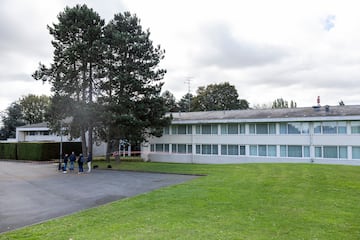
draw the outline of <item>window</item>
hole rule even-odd
[[[203,144],[201,145],[196,145],[196,149],[197,153],[205,154],[210,155],[210,154],[217,155],[218,153],[218,145],[214,144],[213,145],[209,144]],[[200,150],[201,147],[201,152]]]
[[[169,144],[164,144],[164,148],[165,152],[169,152]]]
[[[155,145],[153,144],[150,145],[150,150],[151,152],[155,152]]]
[[[309,123],[305,122],[304,122],[302,124],[302,134],[309,134],[309,128],[310,130]]]
[[[354,121],[352,122],[351,123],[351,134],[360,134],[360,121]]]
[[[186,133],[187,127],[187,125],[178,125],[178,134],[186,134],[187,132]]]
[[[249,133],[252,134],[276,134],[276,124],[274,123],[258,123],[256,124],[249,124]]]
[[[192,125],[187,125],[187,134],[192,134]]]
[[[244,145],[240,145],[240,155],[246,155],[246,150]]]
[[[352,159],[360,159],[360,147],[358,146],[353,146],[352,149]]]
[[[338,134],[347,134],[347,129],[346,122],[338,122]]]
[[[314,134],[321,134],[321,123],[319,122],[314,122]]]
[[[256,134],[268,134],[268,124],[256,124]]]
[[[269,126],[269,134],[276,134],[276,124],[274,123],[270,123]]]
[[[218,125],[216,124],[206,124],[202,125],[197,125],[196,128],[196,133],[199,134],[218,134]]]
[[[322,158],[322,148],[320,147],[315,147],[315,157],[318,158]]]
[[[227,145],[221,145],[221,155],[227,155]]]
[[[187,145],[187,152],[191,154],[192,152],[192,145]]]
[[[290,145],[288,147],[288,157],[302,157],[302,146]]]
[[[288,133],[287,129],[288,131],[287,124],[288,123],[280,123],[280,134],[286,134]]]
[[[155,147],[155,151],[158,152],[163,152],[163,144],[156,144]]]
[[[267,156],[267,146],[265,145],[258,145],[258,155],[261,156]]]
[[[192,134],[192,125],[172,125],[171,130],[172,128],[172,133],[173,135],[182,134]]]
[[[172,128],[172,135],[174,135],[178,134],[178,129],[177,125],[172,125],[171,130]]]
[[[337,126],[336,122],[323,122],[322,126],[322,130],[323,134],[337,134]]]
[[[347,150],[347,146],[339,146],[339,158],[342,159],[347,159],[348,157]]]
[[[196,145],[196,154],[200,154],[201,152],[201,145]]]
[[[238,134],[238,124],[229,124],[228,127],[228,134]]]
[[[177,144],[172,144],[172,152],[175,153],[177,152]]]
[[[276,157],[277,153],[276,152],[276,146],[274,145],[269,145],[268,148],[268,156],[275,157]]]
[[[338,158],[338,155],[337,146],[324,146],[323,149],[323,154],[324,158]]]
[[[169,135],[169,127],[164,127],[163,130],[163,134],[165,135]]]
[[[238,124],[221,124],[221,134],[238,134],[239,130],[238,132]]]
[[[240,134],[245,134],[245,124],[239,124],[240,132]]]
[[[343,159],[348,159],[347,146],[318,146],[316,147],[315,148],[315,157],[318,158],[326,158]]]
[[[209,124],[205,125],[201,125],[201,133],[204,134],[211,134],[211,125]]]
[[[249,133],[251,134],[255,134],[255,124],[249,124]]]
[[[186,144],[178,144],[178,148],[177,146],[178,150],[177,148],[178,152],[179,153],[186,153]]]
[[[228,155],[239,155],[238,145],[228,145]]]
[[[250,145],[250,155],[253,156],[257,156],[257,145]]]
[[[280,156],[283,157],[287,157],[287,146],[285,145],[281,145],[280,148]]]
[[[196,134],[201,134],[201,125],[196,125]]]
[[[202,154],[211,154],[212,153],[211,149],[211,145],[209,144],[203,144],[202,147]]]
[[[288,134],[300,134],[301,132],[301,123],[297,123],[295,122],[293,123],[288,123]]]
[[[304,154],[304,157],[310,157],[310,147],[308,146],[304,146],[304,152],[303,150]]]

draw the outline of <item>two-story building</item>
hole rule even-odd
[[[345,164],[360,165],[360,104],[351,106],[318,106],[301,108],[281,109],[262,109],[200,112],[187,112],[171,113],[173,119],[170,127],[165,128],[162,137],[153,137],[142,147],[142,156],[144,160],[158,162],[199,163],[214,163],[218,164],[229,163],[256,163],[260,162],[309,163]]]

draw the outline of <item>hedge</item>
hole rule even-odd
[[[0,159],[14,159],[18,158],[16,156],[17,149],[15,148],[17,147],[16,143],[0,143]]]
[[[39,143],[21,142],[19,143],[0,143],[0,158],[3,159],[26,160],[39,161],[46,161],[54,159],[59,159],[60,147],[60,143],[52,143],[48,142],[44,143]],[[73,151],[77,154],[81,152],[81,142],[63,142],[63,153],[69,153],[69,154]]]

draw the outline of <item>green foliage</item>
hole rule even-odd
[[[0,158],[19,160],[42,161],[47,161],[55,159],[59,159],[60,147],[60,143],[36,143],[23,142],[19,143],[15,143],[10,145],[7,150],[9,155],[3,155],[5,156],[0,155]],[[69,154],[73,151],[78,154],[82,152],[81,147],[81,143],[77,142],[62,142],[63,148],[63,153],[69,153]],[[0,151],[4,146],[6,144],[0,144]],[[8,158],[4,157],[9,156]]]
[[[297,106],[296,102],[292,100],[291,99],[290,105],[289,107],[288,101],[287,101],[282,98],[279,98],[277,99],[273,102],[272,107],[273,109],[280,108],[296,108]]]
[[[177,112],[179,108],[178,108],[175,97],[170,91],[167,90],[161,94],[161,97],[164,98],[165,102],[166,110],[168,112]]]
[[[45,95],[39,96],[32,94],[30,94],[20,99],[20,103],[24,120],[29,124],[41,123],[45,121],[45,115],[50,103],[50,99],[49,97]]]
[[[0,159],[16,159],[16,155],[17,143],[0,143]]]
[[[235,86],[231,85],[227,82],[219,84],[211,84],[204,87],[199,87],[197,91],[197,95],[192,99],[191,106],[191,111],[203,111],[224,110],[248,109],[250,104],[245,100],[239,100],[238,97],[239,97]]]
[[[43,160],[47,161],[55,158],[56,159],[59,155],[59,144],[57,143],[18,143],[17,146],[17,151],[18,159],[20,160],[24,160],[43,161]]]
[[[148,135],[158,135],[165,124],[169,124],[169,119],[164,117],[166,110],[164,104],[165,100],[160,96],[162,80],[166,70],[161,69],[157,66],[164,57],[164,51],[158,46],[153,46],[149,30],[143,31],[138,17],[127,12],[116,14],[113,19],[105,26],[104,20],[93,10],[84,5],[77,5],[73,8],[67,7],[58,16],[58,23],[48,27],[50,33],[54,39],[51,44],[55,47],[53,62],[49,68],[41,64],[33,76],[36,80],[49,81],[52,85],[52,90],[55,94],[51,104],[48,116],[48,120],[52,129],[59,130],[59,121],[68,117],[73,117],[73,121],[68,128],[73,138],[80,137],[83,144],[83,152],[91,152],[93,143],[93,131],[95,134],[95,138],[109,142],[113,140],[126,139],[133,143],[141,141]],[[87,142],[85,138],[85,132],[89,132]]]
[[[130,170],[195,174],[203,174],[207,175],[185,183],[160,189],[134,197],[125,199],[96,208],[89,209],[78,213],[0,235],[0,239],[192,239],[247,239],[260,240],[275,239],[280,240],[317,239],[321,240],[336,239],[358,240],[360,235],[360,221],[359,217],[360,207],[358,203],[360,196],[360,167],[349,166],[294,164],[253,164],[231,165],[208,165],[153,163],[123,163],[117,165],[111,163],[113,167],[118,167],[123,170]]]
[[[195,97],[190,93],[188,93],[184,95],[179,101],[177,105],[178,105],[180,113],[181,112],[189,112],[191,109],[191,105],[192,99]]]
[[[3,138],[15,138],[16,136],[16,127],[25,125],[25,121],[23,119],[22,107],[21,106],[18,102],[13,102],[6,110],[4,115],[2,116],[3,126],[1,130],[2,139]]]

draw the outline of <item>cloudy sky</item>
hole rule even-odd
[[[221,83],[226,81],[235,86],[241,99],[249,100],[251,106],[270,103],[277,98],[281,97],[288,101],[293,100],[301,107],[315,105],[317,96],[321,96],[321,105],[337,105],[341,99],[347,105],[360,103],[360,25],[359,2],[350,0],[333,1],[311,0],[253,0],[249,1],[241,0],[195,0],[92,0],[84,1],[62,0],[34,0],[30,1],[16,0],[0,0],[0,111],[4,110],[12,102],[30,93],[51,95],[50,86],[34,80],[31,75],[37,68],[39,62],[49,64],[52,59],[51,37],[46,27],[57,21],[57,14],[66,7],[84,3],[99,13],[107,22],[117,13],[127,11],[137,15],[141,20],[141,24],[145,29],[150,28],[152,42],[166,50],[166,56],[160,67],[166,68],[168,72],[164,80],[165,84],[163,89],[172,92],[178,100],[188,92],[188,80],[190,80],[190,90],[194,94],[199,86],[205,86],[211,83]]]

